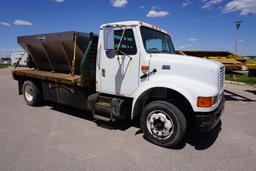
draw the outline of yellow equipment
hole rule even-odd
[[[254,75],[256,71],[256,61],[255,61],[251,59],[247,59],[243,57],[233,53],[226,51],[183,51],[179,50],[175,53],[182,55],[196,56],[197,57],[205,58],[223,63],[225,65],[225,69],[228,71],[237,71],[242,70],[243,67],[247,68],[249,71],[249,75],[253,74]]]

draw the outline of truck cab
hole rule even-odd
[[[224,101],[223,97],[224,89],[224,68],[223,64],[205,59],[200,59],[195,57],[178,55],[176,53],[170,35],[164,30],[159,27],[149,24],[137,21],[127,21],[129,22],[110,23],[101,26],[99,37],[96,73],[96,91],[103,93],[133,98],[131,116],[132,119],[140,116],[148,105],[159,105],[158,103],[164,102],[175,105],[183,114],[187,123],[189,118],[193,118],[196,123],[197,127],[201,132],[208,131],[214,127],[218,121],[223,108]],[[173,124],[163,111],[157,109],[156,112],[147,117],[144,132],[147,132],[157,139],[162,135],[167,133],[159,131],[154,127],[154,121],[158,118],[169,125]]]
[[[219,121],[222,112],[224,107],[224,99],[223,95],[224,91],[225,68],[221,63],[195,57],[191,56],[185,56],[176,54],[171,38],[169,33],[159,27],[139,21],[127,21],[104,24],[99,28],[99,35],[90,34],[90,41],[86,38],[88,34],[74,33],[73,32],[30,36],[21,38],[21,43],[28,52],[32,59],[33,66],[39,66],[33,70],[25,71],[13,71],[14,78],[19,81],[19,90],[20,94],[24,94],[24,98],[28,105],[34,105],[38,98],[55,101],[73,106],[83,106],[90,110],[94,118],[103,120],[107,118],[113,121],[126,118],[139,121],[142,130],[147,140],[158,145],[166,147],[172,147],[181,142],[187,129],[192,125],[201,132],[205,132],[214,128]],[[62,72],[64,64],[55,67],[61,59],[63,64],[67,58],[70,69],[70,74],[67,74],[68,70],[62,73],[56,74],[57,70],[49,71],[37,71],[45,69],[40,69],[40,61],[44,57],[36,57],[39,53],[41,48],[45,55],[45,61],[49,60],[49,65],[45,64],[43,66],[49,66]],[[80,69],[76,69],[74,64],[80,64]],[[88,57],[88,54],[95,54],[95,56]],[[93,43],[96,48],[90,48]],[[75,61],[78,55],[80,61]],[[84,48],[76,50],[79,46]],[[60,53],[64,48],[63,55]],[[62,46],[56,47],[58,43]],[[86,42],[87,48],[83,46]],[[80,54],[75,54],[77,50]],[[73,59],[69,54],[73,54]],[[90,71],[85,69],[90,67]],[[90,81],[85,79],[90,77]],[[75,40],[74,44],[70,42]],[[75,38],[69,37],[74,35]],[[64,39],[60,43],[58,41]],[[39,61],[37,65],[35,61]],[[88,77],[83,73],[87,73]]]

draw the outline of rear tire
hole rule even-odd
[[[140,121],[141,127],[146,139],[151,142],[160,146],[167,147],[173,147],[175,146],[182,141],[183,138],[186,130],[187,125],[186,120],[182,112],[174,105],[168,102],[164,101],[153,101],[146,105],[141,115]]]
[[[25,81],[23,85],[23,94],[26,104],[30,106],[37,106],[41,104],[42,102],[42,96],[40,90],[36,84],[35,84],[31,81]]]

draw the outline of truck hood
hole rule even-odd
[[[222,63],[215,61],[204,58],[192,56],[179,55],[175,54],[157,54],[156,55],[161,57],[159,58],[172,58],[172,60],[180,60],[184,62],[184,63],[187,62],[197,62],[201,64],[202,65],[207,65],[214,67],[212,66],[222,67],[223,65]]]
[[[220,68],[223,67],[223,64],[218,62],[209,60],[207,59],[190,56],[186,56],[173,54],[151,54],[150,63],[150,70],[156,69],[158,73],[158,74],[167,75],[171,78],[172,77],[184,77],[189,80],[199,81],[206,84],[210,85],[216,88],[218,88],[219,82],[219,78]]]

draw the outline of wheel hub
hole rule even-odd
[[[157,119],[153,121],[153,125],[158,131],[162,131],[164,128],[164,122],[163,122],[159,119]]]
[[[170,137],[173,131],[173,122],[169,115],[166,112],[162,111],[153,111],[148,115],[147,120],[147,126],[150,133],[154,136],[158,138],[164,139]]]
[[[24,91],[25,95],[25,96],[28,101],[32,101],[33,99],[33,91],[31,86],[26,86],[25,89],[25,93]]]

